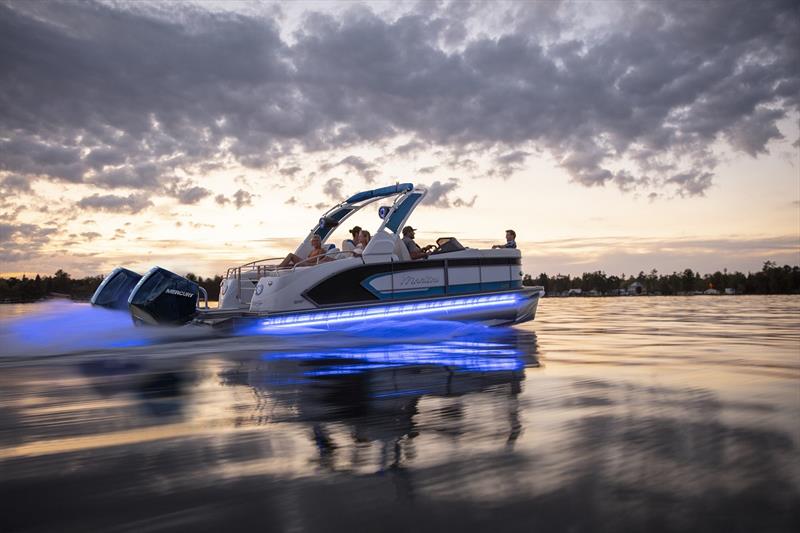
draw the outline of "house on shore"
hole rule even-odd
[[[646,290],[643,284],[637,281],[635,281],[628,286],[627,293],[629,295],[646,295]]]

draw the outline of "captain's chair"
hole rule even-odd
[[[403,262],[407,262],[412,260],[409,252],[405,244],[401,238],[397,238],[397,239],[394,245],[393,253],[398,257],[399,261]]]

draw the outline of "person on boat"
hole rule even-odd
[[[491,249],[506,248],[516,249],[516,244],[515,240],[516,238],[516,234],[514,230],[510,229],[506,231],[505,237],[506,239],[506,244],[493,245]]]
[[[361,226],[355,226],[348,232],[352,235],[352,239],[349,238],[344,240],[342,243],[342,251],[353,251],[356,246],[358,242],[361,230]]]
[[[311,240],[312,249],[307,258],[304,259],[293,253],[289,253],[278,266],[278,268],[295,266],[301,264],[304,266],[316,265],[322,262],[332,261],[333,258],[326,256],[326,252],[321,245],[321,236],[314,234]]]
[[[415,228],[409,226],[405,226],[402,231],[403,237],[403,241],[410,255],[412,260],[423,259],[428,257],[430,250],[435,246],[429,245],[423,248],[419,247],[414,240],[415,236]]]
[[[359,234],[357,239],[358,243],[353,250],[354,255],[362,255],[364,250],[368,244],[371,238],[370,232],[366,230],[360,230]]]

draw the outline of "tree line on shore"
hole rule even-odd
[[[753,273],[729,272],[725,270],[703,275],[688,269],[680,273],[660,274],[654,269],[649,273],[640,272],[637,276],[624,276],[609,275],[601,271],[585,273],[579,276],[561,275],[550,276],[544,272],[537,277],[525,274],[522,285],[531,286],[538,285],[543,286],[547,294],[555,295],[574,289],[606,295],[615,294],[628,289],[633,282],[638,282],[648,294],[672,295],[699,292],[712,288],[721,291],[727,288],[734,289],[737,294],[800,294],[800,266],[779,265],[767,260],[761,271]],[[102,280],[103,276],[93,276],[77,279],[72,278],[69,274],[60,269],[53,276],[46,276],[0,278],[0,302],[31,302],[54,296],[62,296],[77,300],[89,300]],[[210,300],[218,300],[222,276],[205,278],[189,273],[186,277],[202,286],[208,293]]]
[[[7,278],[0,277],[0,302],[31,302],[50,297],[66,297],[76,300],[89,300],[96,289],[103,280],[103,276],[93,276],[77,279],[72,277],[66,272],[60,269],[54,275],[29,277],[24,275],[20,278],[13,277]],[[220,284],[222,280],[221,276],[203,278],[190,273],[185,276],[206,289],[210,300],[217,300],[219,296]]]
[[[708,289],[714,289],[722,292],[726,289],[732,289],[738,294],[800,294],[800,266],[779,266],[771,261],[766,261],[761,271],[753,273],[730,272],[726,269],[709,274],[702,275],[690,269],[669,274],[660,274],[654,269],[649,273],[641,272],[637,275],[622,276],[608,275],[602,271],[589,272],[578,276],[563,275],[549,276],[543,273],[536,277],[526,275],[523,279],[523,286],[543,286],[547,294],[554,295],[562,294],[574,288],[586,293],[594,290],[596,294],[611,295],[626,291],[637,281],[647,294],[675,295],[702,292]]]

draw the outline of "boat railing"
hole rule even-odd
[[[323,263],[345,258],[348,256],[362,258],[361,254],[354,251],[348,251],[335,250],[324,253],[326,254],[319,256],[296,263],[294,266],[279,270],[278,275],[282,273],[289,273],[294,272],[297,267],[306,267],[315,266]],[[323,258],[330,258],[334,258],[329,261],[323,261]]]
[[[255,287],[243,287],[242,282],[243,275],[255,272],[258,279],[265,276],[279,276],[295,272],[298,267],[309,267],[321,264],[323,258],[328,257],[336,257],[332,260],[348,257],[360,257],[360,255],[353,251],[348,251],[332,250],[320,256],[305,260],[291,266],[281,266],[278,264],[268,264],[278,261],[282,262],[285,258],[272,258],[257,260],[235,267],[228,268],[226,272],[226,279],[232,279],[236,281],[237,300],[242,301],[242,291],[254,291]]]
[[[199,302],[199,297],[196,306],[199,309],[209,309],[209,303],[208,294],[206,290],[206,289],[201,286],[198,286],[199,291],[204,301],[204,306],[200,308]]]
[[[226,272],[226,278],[236,277],[239,278],[242,272],[249,272],[256,271],[259,273],[263,271],[275,270],[279,268],[278,264],[267,264],[271,262],[280,262],[285,258],[281,257],[279,258],[267,258],[249,262],[239,266],[228,268]]]

